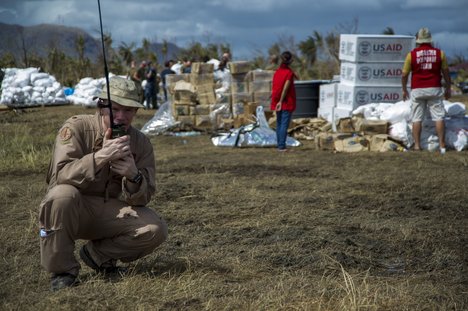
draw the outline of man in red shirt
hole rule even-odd
[[[432,120],[435,121],[437,134],[439,139],[439,145],[441,154],[445,154],[445,125],[444,121],[445,113],[443,102],[444,94],[446,99],[449,99],[451,95],[450,91],[451,82],[447,62],[444,52],[432,46],[432,39],[431,34],[428,28],[421,28],[417,34],[416,41],[417,47],[407,54],[403,69],[402,79],[403,99],[406,100],[409,98],[407,87],[408,78],[411,71],[412,74],[411,81],[411,108],[412,128],[414,143],[414,150],[421,150],[421,145],[420,140],[422,124],[427,109],[429,109]],[[445,83],[445,93],[442,86],[442,75]]]
[[[296,76],[289,66],[292,63],[293,59],[291,52],[286,51],[281,54],[281,64],[274,74],[272,82],[272,88],[271,103],[270,107],[272,111],[276,111],[277,124],[276,128],[277,138],[277,145],[278,151],[286,151],[287,128],[288,129],[292,114],[296,108],[296,95],[294,83]]]

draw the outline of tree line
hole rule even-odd
[[[292,66],[302,80],[329,80],[340,71],[339,51],[340,33],[358,33],[358,20],[354,19],[351,23],[338,25],[335,29],[325,34],[314,30],[305,40],[296,42],[294,35],[280,35],[277,40],[268,49],[266,54],[260,50],[253,51],[253,56],[250,60],[253,69],[263,69],[268,68],[271,55],[280,55],[282,51],[287,50],[291,51],[295,59]],[[53,76],[65,86],[74,86],[84,77],[100,78],[104,75],[104,69],[102,50],[94,62],[85,56],[85,40],[83,36],[76,36],[74,43],[75,56],[68,55],[54,44],[50,46],[45,57],[41,57],[34,53],[20,33],[18,51],[15,56],[11,53],[3,54],[0,58],[0,68],[18,68],[37,67]],[[107,32],[104,36],[104,42],[109,71],[118,75],[128,75],[132,61],[138,62],[145,60],[153,62],[159,71],[163,68],[164,62],[173,56],[168,55],[169,40],[164,40],[159,44],[162,56],[160,60],[152,47],[157,43],[144,38],[139,47],[133,42],[129,44],[124,42],[114,47],[112,35]],[[204,43],[193,41],[186,47],[179,50],[176,56],[177,61],[186,58],[195,61],[205,61],[212,58],[219,58],[224,52],[232,53],[229,43]],[[390,27],[386,27],[381,34],[393,35],[395,31]],[[463,57],[457,57],[456,62],[465,62]]]

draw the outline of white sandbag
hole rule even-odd
[[[403,142],[403,144],[407,147],[409,147],[413,145],[414,141],[412,137],[412,131],[410,126],[406,120],[404,120],[395,123],[389,126],[389,135],[394,138]]]
[[[37,91],[33,91],[31,95],[31,99],[34,100],[41,98],[42,98],[42,93]]]
[[[404,120],[406,121],[410,121],[411,113],[411,105],[410,101],[400,101],[390,106],[384,111],[382,113],[380,116],[380,120],[385,120],[392,124],[394,124],[400,122]]]
[[[381,114],[395,104],[387,103],[371,103],[369,104],[363,105],[358,107],[353,111],[353,115],[357,115],[362,114],[365,119],[372,120],[380,120],[380,118]]]
[[[78,84],[81,85],[86,85],[92,82],[94,79],[90,77],[86,77],[81,79],[80,80]]]
[[[44,92],[46,88],[43,86],[34,86],[33,89],[33,91],[37,92],[42,93]]]
[[[464,117],[466,114],[466,108],[464,104],[460,102],[457,102],[453,103],[445,100],[443,101],[445,110],[447,115],[447,117]]]
[[[49,78],[49,74],[45,73],[36,72],[32,72],[30,76],[30,80],[32,84],[33,83],[37,80],[40,79]]]
[[[33,87],[29,85],[28,85],[26,86],[25,86],[21,88],[21,92],[26,93],[31,93],[33,91]]]
[[[461,129],[457,134],[457,136],[455,140],[453,142],[453,147],[458,151],[462,151],[468,149],[468,131]]]
[[[49,77],[45,78],[42,78],[35,81],[34,81],[33,85],[36,86],[40,86],[45,87],[52,86],[54,80]]]
[[[436,134],[428,131],[423,130],[421,133],[420,142],[422,150],[435,151],[439,149],[439,140]]]
[[[26,68],[28,69],[18,70],[16,75],[10,86],[19,87],[21,87],[20,88],[25,86],[30,85],[30,78],[31,72],[37,72],[37,69],[35,68]]]

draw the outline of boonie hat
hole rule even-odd
[[[432,38],[430,30],[427,28],[421,28],[418,32],[417,34],[416,43],[420,44],[425,43],[432,43]]]
[[[109,81],[110,97],[111,101],[115,102],[123,106],[139,108],[145,108],[140,102],[139,89],[134,81],[130,80],[117,76],[112,76]],[[108,99],[107,89],[107,85],[104,85],[102,90],[98,97],[102,99]]]

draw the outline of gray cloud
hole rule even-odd
[[[295,0],[284,1],[274,0],[161,0],[157,1],[149,0],[132,1],[114,0],[101,0],[104,27],[106,31],[111,33],[116,43],[124,42],[140,44],[143,38],[160,41],[165,39],[185,47],[190,41],[230,43],[236,58],[251,57],[253,49],[265,51],[282,36],[293,36],[297,44],[315,31],[325,34],[336,29],[346,32],[346,26],[357,20],[359,33],[372,34],[379,34],[387,27],[392,27],[397,34],[414,34],[421,26],[429,27],[437,44],[450,55],[456,54],[468,56],[468,7],[465,0],[352,0],[329,0],[325,1]],[[99,27],[97,0],[5,0],[0,3],[0,21],[13,24],[32,25],[43,23],[53,23],[83,28],[92,35],[97,36]]]

